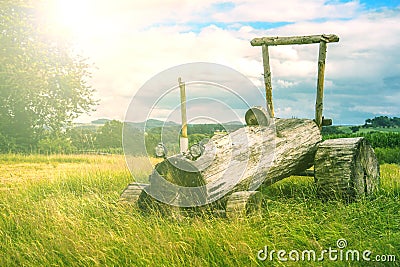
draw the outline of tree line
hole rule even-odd
[[[89,127],[80,125],[76,125],[68,128],[55,134],[46,135],[33,146],[28,147],[16,146],[8,146],[0,140],[0,152],[5,153],[36,153],[49,154],[60,153],[64,154],[79,153],[107,153],[118,154],[123,153],[123,143],[122,139],[123,133],[123,128],[126,127],[125,132],[126,143],[130,146],[130,150],[132,154],[137,156],[148,155],[153,156],[154,149],[161,141],[167,147],[170,155],[179,153],[179,147],[180,125],[171,125],[164,127],[150,127],[146,129],[116,120],[110,120],[97,127]],[[216,133],[220,133],[226,131],[233,131],[243,126],[241,125],[230,125],[226,126],[219,124],[198,124],[194,125],[188,125],[189,145],[193,145],[211,137]]]
[[[372,119],[367,119],[366,118],[365,123],[362,127],[366,128],[375,127],[375,128],[382,127],[386,128],[395,127],[400,127],[400,118],[396,117],[390,118],[392,117],[384,116],[379,116]]]

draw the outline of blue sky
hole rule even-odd
[[[340,37],[340,43],[328,44],[325,91],[324,115],[333,119],[335,124],[362,124],[366,118],[383,115],[400,117],[400,65],[397,60],[400,56],[400,1],[338,1],[298,0],[276,1],[255,0],[243,1],[236,0],[228,1],[211,0],[197,1],[165,0],[151,0],[144,2],[125,0],[105,1],[47,0],[57,4],[46,6],[49,17],[49,25],[54,25],[55,35],[60,33],[74,43],[78,52],[89,58],[94,63],[93,78],[90,82],[97,91],[97,97],[101,100],[96,112],[80,118],[80,122],[102,118],[124,119],[129,104],[142,85],[158,73],[175,66],[192,62],[210,62],[226,65],[244,74],[263,92],[261,49],[250,45],[249,41],[255,37],[270,36],[284,36],[334,33]],[[271,47],[270,51],[274,101],[278,117],[302,117],[313,118],[314,114],[318,45]],[[203,93],[212,98],[212,89]],[[143,100],[144,105],[152,105]],[[204,105],[205,110],[211,108]]]
[[[360,3],[368,9],[381,8],[392,8],[397,7],[399,6],[399,2],[398,0],[394,0],[380,1],[369,0],[367,1],[360,1]]]

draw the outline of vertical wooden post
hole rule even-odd
[[[186,100],[185,83],[181,81],[181,79],[179,76],[178,81],[180,89],[180,96],[181,112],[182,126],[181,130],[180,145],[180,152],[186,152],[188,149],[188,144],[187,125],[186,105]]]
[[[317,124],[320,129],[322,128],[323,116],[322,117],[323,109],[323,104],[324,82],[324,77],[325,65],[326,55],[327,45],[326,41],[325,41],[321,39],[319,47],[318,69],[317,91],[316,103],[315,110],[315,120]]]
[[[266,105],[271,117],[273,118],[274,116],[274,109],[272,99],[272,89],[271,76],[269,58],[268,46],[264,44],[262,46],[263,68],[264,66],[264,79],[266,94]]]

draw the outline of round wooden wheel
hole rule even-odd
[[[120,201],[123,202],[131,204],[135,204],[137,205],[140,196],[145,187],[149,185],[147,184],[146,184],[134,182],[130,184],[126,187],[126,188],[122,193],[120,197]]]
[[[339,198],[347,200],[355,200],[370,195],[378,190],[380,178],[379,173],[379,164],[375,155],[374,151],[365,138],[344,138],[327,140],[320,144],[315,157],[315,179],[318,190],[318,195],[325,198]]]
[[[250,126],[252,125],[269,126],[271,122],[271,119],[266,109],[260,106],[250,108],[245,114],[245,117],[246,125]]]
[[[239,191],[241,192],[236,192],[230,195],[227,202],[226,207],[226,216],[229,218],[237,218],[244,217],[247,215],[261,211],[261,193],[258,191]]]

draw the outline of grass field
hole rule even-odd
[[[188,218],[178,222],[155,215],[145,215],[130,207],[118,203],[119,195],[129,182],[133,180],[125,165],[123,156],[36,156],[0,155],[0,266],[272,266],[400,266],[400,167],[396,165],[381,165],[381,190],[375,198],[347,204],[336,201],[325,203],[317,199],[312,178],[292,177],[265,188],[262,215],[235,221],[219,218]],[[318,254],[325,249],[337,249],[336,241],[342,238],[347,240],[347,249],[363,251],[370,250],[372,260],[377,255],[396,255],[397,262],[385,263],[358,261],[330,261],[326,255],[324,262],[313,261],[285,262],[275,261],[259,261],[256,254],[267,245],[269,250],[301,251],[314,249]],[[138,158],[134,176],[145,177],[152,169],[144,169],[143,158]]]

